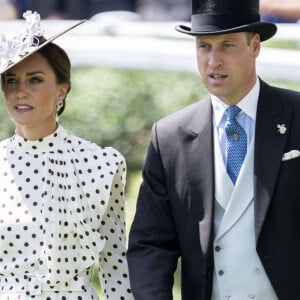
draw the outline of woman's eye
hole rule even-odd
[[[33,83],[39,83],[43,81],[41,78],[36,77],[32,77],[30,81]]]
[[[6,84],[9,85],[16,83],[16,79],[12,78],[7,78],[5,81]]]

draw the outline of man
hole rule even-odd
[[[277,30],[274,24],[260,21],[258,0],[193,0],[192,28],[177,25],[177,31],[195,36],[198,67],[201,78],[210,93],[209,97],[157,122],[153,127],[151,140],[143,172],[143,179],[137,204],[137,209],[129,237],[128,263],[132,289],[136,300],[172,300],[173,275],[179,258],[181,258],[181,273],[182,300],[243,300],[248,299],[271,300],[279,299],[290,300],[299,299],[300,291],[300,187],[300,93],[270,86],[257,77],[255,63],[260,51],[260,42],[272,37]]]

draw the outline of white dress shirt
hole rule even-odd
[[[247,135],[247,147],[249,147],[255,132],[256,113],[259,94],[260,86],[259,80],[257,78],[255,85],[250,91],[237,105],[241,110],[236,119],[245,131]],[[213,95],[211,95],[213,109],[213,113],[214,123],[217,128],[219,140],[224,161],[226,166],[226,159],[227,155],[226,150],[226,143],[225,124],[227,117],[226,110],[229,106],[217,97]]]

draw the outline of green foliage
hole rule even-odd
[[[8,115],[4,101],[3,93],[1,91],[0,96],[0,117],[1,121],[0,130],[0,140],[1,140],[5,139],[13,134],[15,129],[13,122],[10,119]]]
[[[178,109],[203,97],[205,93],[197,74],[129,70],[92,68],[74,68],[72,76],[72,89],[68,97],[66,110],[60,120],[70,132],[93,141],[102,146],[110,145],[119,150],[126,158],[129,171],[141,170],[149,138],[150,130],[153,122],[166,115]]]
[[[277,48],[285,49],[300,50],[300,42],[297,40],[291,40],[272,39],[265,41],[263,44],[264,47]]]

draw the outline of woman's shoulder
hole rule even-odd
[[[83,153],[87,154],[92,155],[95,157],[97,156],[104,159],[104,158],[108,160],[120,161],[120,162],[125,160],[122,154],[116,149],[111,146],[100,146],[93,142],[85,139],[81,137],[73,135],[69,135],[68,143],[71,143],[73,150],[74,151],[78,154]]]

